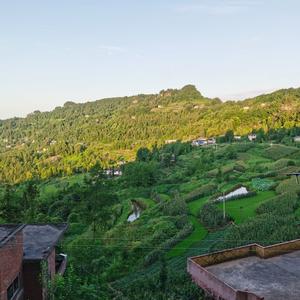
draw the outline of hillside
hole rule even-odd
[[[254,143],[248,141],[204,147],[193,147],[188,143],[175,143],[150,150],[143,149],[138,151],[137,160],[124,165],[122,177],[112,178],[106,177],[98,166],[93,167],[90,173],[37,181],[31,181],[12,186],[0,187],[0,223],[11,222],[19,223],[60,222],[68,222],[69,226],[61,251],[68,254],[68,272],[63,278],[59,277],[54,283],[52,291],[56,300],[73,299],[89,300],[108,299],[123,299],[204,300],[203,292],[191,281],[186,272],[186,263],[187,257],[255,242],[265,245],[298,238],[300,234],[300,186],[295,179],[285,176],[289,172],[300,171],[300,147],[288,146],[282,144]],[[226,200],[226,215],[224,220],[222,203],[213,201],[222,195],[227,195],[241,187],[247,188],[248,194]],[[133,211],[133,202],[141,208],[141,215],[133,222],[128,222],[128,217]]]
[[[283,90],[238,102],[228,101],[223,103],[218,99],[210,99],[203,97],[199,91],[192,85],[188,85],[179,90],[170,89],[162,91],[158,94],[106,99],[82,104],[68,102],[62,107],[58,107],[50,112],[35,112],[24,118],[18,118],[0,121],[0,181],[20,182],[34,177],[47,178],[54,175],[68,175],[88,170],[98,161],[106,167],[120,161],[133,159],[138,148],[144,146],[162,145],[167,140],[190,140],[199,136],[217,136],[223,134],[230,129],[237,134],[242,135],[261,128],[268,132],[270,129],[289,128],[300,125],[300,89],[291,89]]]

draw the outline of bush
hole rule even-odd
[[[266,191],[271,189],[275,186],[275,182],[271,180],[267,179],[255,178],[253,178],[251,182],[252,187],[256,190],[261,191]]]
[[[190,202],[199,198],[212,194],[217,189],[217,185],[212,183],[210,183],[208,184],[202,185],[200,188],[196,189],[188,194],[184,197],[185,202]]]
[[[297,183],[294,178],[290,178],[290,179],[285,180],[280,183],[279,184],[276,189],[276,193],[280,194],[289,192],[293,192],[299,194],[300,192],[300,184],[297,184]]]
[[[273,146],[266,149],[264,155],[265,157],[270,158],[274,160],[278,160],[279,159],[287,156],[296,152],[296,151],[300,151],[297,148],[284,146],[285,145],[273,145]]]
[[[164,253],[171,249],[174,246],[181,241],[186,237],[192,233],[193,229],[193,225],[189,224],[186,224],[183,228],[182,230],[181,230],[173,237],[164,242],[159,248],[152,251],[145,257],[144,262],[144,266],[148,266],[152,264],[158,260],[163,257]]]
[[[224,220],[223,212],[214,204],[212,203],[206,203],[202,208],[199,213],[199,217],[202,224],[206,227],[210,229],[216,229],[222,227],[223,227],[229,223],[232,219],[230,216],[226,215]]]
[[[182,215],[186,215],[188,210],[187,207],[186,202],[182,198],[177,195],[176,195],[174,199],[169,201],[165,201],[160,203],[160,207],[165,215],[172,216]]]
[[[249,220],[239,225],[230,227],[224,237],[225,242],[223,242],[216,246],[213,250],[217,250],[236,247],[252,243],[257,243],[263,245],[269,245],[277,243],[294,239],[299,238],[300,232],[300,227],[298,226],[298,222],[294,215],[289,215],[282,216],[278,215],[273,215],[270,213],[266,213],[268,214],[263,214]]]
[[[257,208],[256,212],[259,214],[270,213],[274,215],[280,215],[282,216],[293,213],[298,207],[299,205],[297,194],[289,192],[289,193],[282,194],[262,204]]]

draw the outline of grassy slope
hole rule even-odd
[[[226,202],[226,212],[231,216],[232,216],[236,224],[239,224],[243,222],[249,218],[255,216],[255,211],[258,206],[263,202],[275,196],[275,192],[273,191],[266,191],[262,192],[258,192],[256,196],[252,197],[239,199]],[[223,204],[221,203],[217,205],[221,209],[223,209]]]
[[[188,204],[188,209],[189,207],[190,214],[188,217],[190,222],[193,224],[194,228],[193,232],[186,238],[180,242],[173,248],[167,253],[167,257],[169,258],[181,255],[189,249],[191,249],[191,246],[197,242],[201,241],[207,235],[207,231],[202,224],[198,221],[197,216],[198,212],[208,199],[210,197],[205,197],[200,199],[193,201]]]

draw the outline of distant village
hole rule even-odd
[[[213,145],[217,144],[217,141],[215,137],[206,138],[204,137],[199,137],[199,138],[192,140],[191,143],[192,146],[198,146],[196,147],[202,146]],[[252,133],[247,135],[247,140],[251,142],[253,142],[257,139],[257,135],[254,133]],[[233,139],[236,141],[240,141],[245,138],[239,135],[234,135]],[[170,140],[166,140],[165,143],[166,144],[170,144],[178,142],[178,140],[174,139]],[[293,139],[295,143],[296,143],[300,142],[300,136],[295,136]],[[224,135],[222,136],[217,136],[219,137],[217,138],[224,137]]]

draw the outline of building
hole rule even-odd
[[[234,138],[234,140],[241,140],[242,137],[238,135],[235,135]]]
[[[248,137],[249,141],[255,141],[257,137],[256,134],[249,134]]]
[[[197,139],[192,141],[192,146],[202,146],[207,145],[207,139],[205,138],[199,138]]]
[[[24,226],[22,225],[1,225],[0,228],[0,300],[23,300],[24,294],[22,275],[23,253],[23,234],[22,230]]]
[[[187,269],[192,278],[195,283],[215,299],[221,300],[280,300],[284,299],[295,300],[299,300],[300,290],[300,239],[264,247],[257,244],[252,244],[245,246],[189,258],[187,264]]]
[[[295,136],[294,138],[294,142],[300,142],[300,136]]]
[[[207,144],[212,145],[212,144],[216,144],[216,139],[214,138],[211,138],[207,139]]]
[[[200,146],[211,145],[216,144],[216,142],[215,138],[199,138],[197,139],[192,141],[192,146]]]
[[[165,140],[165,144],[172,144],[177,142],[177,140],[176,139],[172,139],[170,140]]]
[[[46,299],[46,290],[42,283],[41,277],[42,271],[46,274],[48,279],[52,279],[57,274],[64,274],[67,262],[67,255],[56,253],[56,246],[67,228],[67,224],[34,224],[32,225],[0,225],[0,300],[42,300]]]

